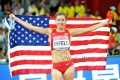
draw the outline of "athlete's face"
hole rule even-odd
[[[58,15],[55,20],[57,27],[57,28],[61,29],[65,28],[66,24],[66,19],[64,15]]]

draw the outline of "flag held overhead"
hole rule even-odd
[[[10,66],[12,75],[24,74],[28,74],[51,73],[52,65],[51,66],[52,62],[51,49],[49,40],[47,35],[42,34],[29,30],[21,25],[15,21],[15,28],[10,31],[9,34],[9,40],[8,45],[9,43],[9,48],[8,52],[10,57]],[[102,27],[91,32],[89,32],[72,37],[71,41],[71,45],[70,49],[71,51],[71,55],[73,59],[75,68],[76,71],[81,70],[98,70],[105,69],[106,64],[107,52],[108,47],[109,31],[109,27],[106,25]],[[37,26],[47,28],[53,28],[57,27],[55,25],[54,19],[48,17],[42,16],[16,16],[23,20],[35,26]],[[92,19],[76,18],[69,18],[67,22],[67,28],[83,28],[90,27],[90,26],[103,21],[103,20]],[[9,22],[9,18],[7,16],[6,21],[6,26],[10,26]]]

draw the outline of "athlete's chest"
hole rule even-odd
[[[64,31],[66,32],[53,32],[51,35],[51,42],[54,49],[64,50],[69,48],[70,44],[70,35],[68,31]]]

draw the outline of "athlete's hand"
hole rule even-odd
[[[111,24],[112,22],[112,20],[109,20],[108,23]]]
[[[14,14],[10,14],[10,16],[9,14],[10,20],[14,20],[16,16]]]
[[[111,24],[112,22],[112,20],[107,18],[106,20],[105,18],[105,21],[106,23]]]
[[[106,20],[108,24],[111,24],[112,22],[112,20],[108,18]]]

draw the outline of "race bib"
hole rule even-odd
[[[69,40],[57,40],[53,41],[53,48],[57,50],[68,50],[70,46],[70,44]]]

